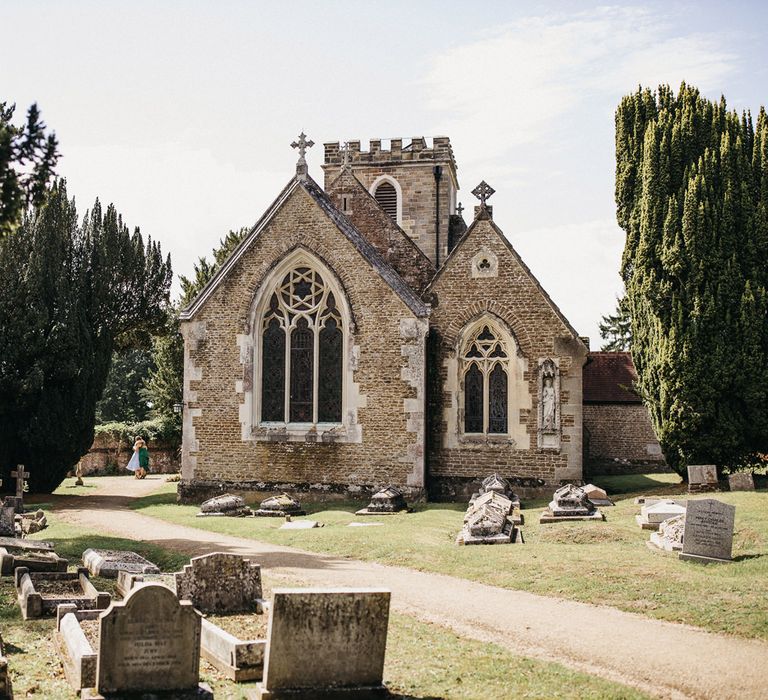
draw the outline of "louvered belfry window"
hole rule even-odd
[[[393,221],[397,223],[397,210],[398,206],[397,197],[397,191],[392,183],[385,181],[377,186],[374,196],[377,202]]]
[[[287,273],[272,294],[261,321],[261,422],[317,423],[322,422],[340,423],[342,418],[343,346],[343,323],[335,298],[319,272],[305,265],[299,265]]]
[[[464,432],[470,434],[506,434],[508,430],[508,383],[509,357],[502,335],[490,324],[483,323],[475,327],[464,344],[462,355],[462,374],[464,397]]]

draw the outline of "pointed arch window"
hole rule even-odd
[[[333,293],[320,272],[306,264],[300,264],[285,274],[269,297],[269,301],[260,321],[261,343],[256,345],[261,349],[260,404],[260,422],[293,423],[342,423],[342,408],[344,328],[342,316]]]
[[[490,323],[483,323],[476,326],[465,342],[462,349],[462,376],[464,400],[464,419],[463,432],[467,434],[508,434],[509,384],[509,350],[502,334]]]

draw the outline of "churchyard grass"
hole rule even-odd
[[[573,671],[557,664],[518,657],[495,645],[463,639],[441,627],[421,622],[405,615],[393,614],[391,618],[384,677],[393,692],[407,698],[461,698],[504,697],[511,694],[532,698],[564,697],[601,699],[616,698],[644,698],[648,696],[625,686]],[[55,622],[52,618],[22,621],[11,576],[0,577],[0,623],[16,697],[37,697],[53,700],[77,697],[66,681],[53,644]],[[72,567],[86,547],[134,550],[155,562],[165,571],[178,570],[189,558],[149,544],[121,538],[100,536],[61,522],[49,511],[50,527],[35,537],[54,542],[58,553],[69,558]],[[201,680],[211,685],[216,697],[226,700],[244,698],[247,684],[238,685],[226,679],[208,664],[201,661]],[[93,578],[97,589],[114,592],[114,580]],[[244,638],[254,627],[244,621],[242,633]],[[227,625],[229,632],[239,634],[238,625]],[[269,596],[269,582],[265,580],[265,594]],[[563,688],[569,688],[569,696],[563,695]]]
[[[633,517],[640,509],[632,502],[637,494],[672,494],[687,498],[677,476],[652,474],[593,479],[615,497],[616,506],[603,508],[607,522],[580,522],[539,525],[538,516],[546,501],[523,501],[525,546],[456,546],[454,540],[461,526],[466,504],[417,504],[414,514],[361,519],[353,514],[359,503],[303,503],[309,517],[325,523],[325,528],[294,531],[278,530],[283,520],[267,518],[194,518],[199,508],[175,504],[175,484],[166,484],[161,492],[139,500],[132,506],[145,514],[176,523],[221,533],[325,553],[452,575],[497,586],[609,606],[664,620],[691,624],[713,631],[768,640],[768,495],[765,491],[717,493],[713,497],[737,506],[732,564],[705,566],[678,560],[676,556],[652,551],[645,545],[651,532],[638,528]],[[380,526],[360,528],[346,527],[352,521],[384,523]]]

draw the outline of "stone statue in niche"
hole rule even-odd
[[[559,448],[560,444],[559,369],[553,360],[548,358],[542,361],[539,368],[539,446],[546,448]]]

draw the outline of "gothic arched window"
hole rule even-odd
[[[260,321],[261,343],[256,345],[261,349],[261,408],[260,422],[299,423],[340,423],[342,418],[343,350],[343,322],[334,294],[318,271],[304,264],[299,264],[284,275],[272,293]]]
[[[463,345],[461,357],[464,404],[464,421],[463,432],[470,434],[508,434],[508,422],[509,352],[503,336],[490,322],[484,322],[476,326]]]
[[[388,175],[380,175],[372,184],[369,191],[380,206],[394,223],[401,225],[402,213],[402,192],[399,184],[395,179]]]

